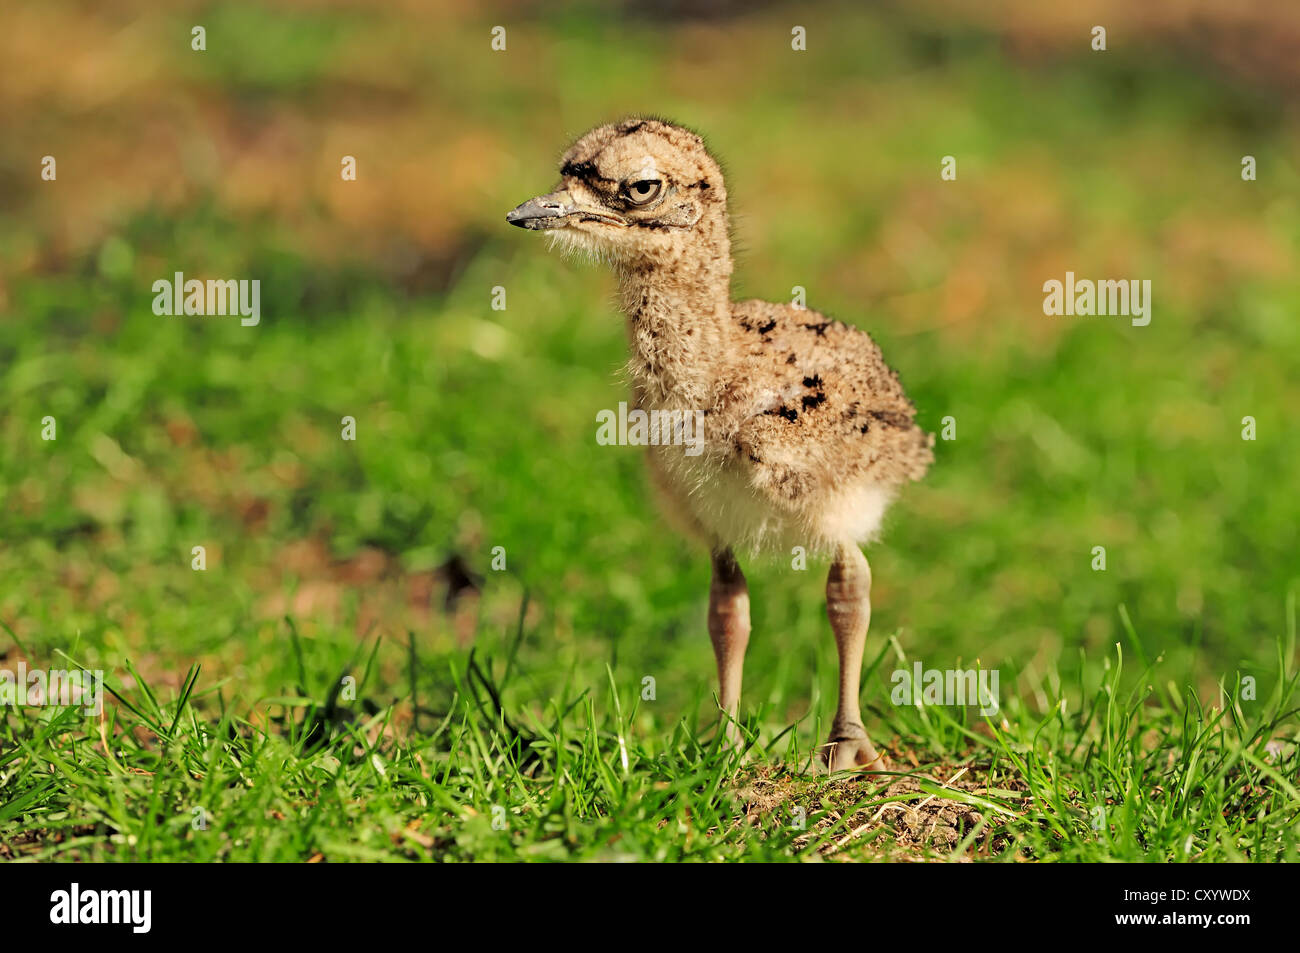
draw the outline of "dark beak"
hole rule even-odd
[[[561,191],[531,199],[517,207],[506,215],[506,221],[511,224],[523,228],[535,230],[563,227],[577,210],[573,203],[568,191]]]

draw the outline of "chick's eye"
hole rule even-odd
[[[635,204],[643,205],[652,201],[660,194],[661,184],[658,180],[640,180],[629,184],[626,188],[627,197]]]

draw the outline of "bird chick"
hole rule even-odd
[[[887,507],[901,486],[923,476],[932,460],[933,437],[914,424],[915,409],[868,334],[805,308],[756,300],[732,301],[727,193],[721,170],[698,135],[680,126],[653,119],[632,119],[590,130],[564,154],[557,189],[519,205],[506,220],[522,228],[545,231],[563,246],[588,251],[611,264],[617,274],[630,342],[629,376],[635,408],[693,415],[704,423],[691,452],[665,439],[649,447],[650,471],[671,520],[712,550],[708,627],[718,667],[719,700],[730,741],[739,742],[738,717],[743,660],[750,633],[748,589],[735,552],[789,551],[795,546],[830,555],[826,611],[837,643],[840,668],[838,708],[821,758],[833,770],[886,766],[864,729],[859,708],[859,678],[870,615],[870,568],[859,545],[875,538]]]

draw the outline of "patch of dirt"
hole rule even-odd
[[[85,824],[57,830],[41,829],[24,831],[4,841],[0,841],[0,861],[9,861],[19,859],[73,839],[94,835],[106,835],[110,829],[103,825]],[[74,857],[66,859],[79,859]]]
[[[745,821],[754,824],[763,816],[782,815],[782,823],[797,823],[806,818],[807,832],[793,841],[800,849],[816,842],[818,854],[827,859],[912,861],[953,859],[964,862],[998,855],[1014,847],[1006,826],[1030,804],[1019,779],[1001,776],[991,782],[986,765],[933,764],[907,773],[861,774],[835,778],[819,778],[800,775],[780,766],[760,766],[738,793],[745,806]],[[967,837],[972,837],[960,855],[951,856]]]

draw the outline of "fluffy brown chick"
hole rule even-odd
[[[708,623],[719,671],[720,702],[731,741],[740,739],[737,720],[743,658],[749,635],[748,592],[734,550],[790,552],[795,545],[832,555],[826,606],[841,658],[839,705],[823,757],[833,770],[884,764],[861,723],[858,694],[861,663],[870,614],[870,569],[858,545],[873,540],[899,487],[923,476],[932,461],[933,438],[914,424],[915,409],[871,338],[864,332],[804,308],[755,300],[732,302],[727,193],[721,170],[696,133],[653,118],[596,127],[563,155],[558,188],[516,207],[506,220],[523,228],[543,230],[567,247],[585,250],[611,263],[618,276],[632,353],[628,366],[635,409],[681,414],[702,424],[696,443],[663,439],[649,448],[649,466],[672,521],[710,546],[714,563]]]

